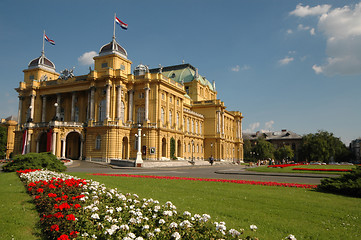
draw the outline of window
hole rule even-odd
[[[199,153],[199,145],[197,143],[197,153]]]
[[[142,123],[144,121],[145,117],[145,109],[143,107],[139,107],[137,111],[137,123]]]
[[[105,118],[106,104],[106,103],[105,99],[104,99],[100,101],[98,109],[98,120],[99,122],[103,122]]]
[[[171,95],[169,100],[171,104],[173,99]]]
[[[196,128],[195,131],[197,135],[198,133],[198,122],[196,120]]]
[[[165,95],[166,94],[162,93],[162,100],[165,100]]]
[[[179,99],[177,99],[177,104],[179,107]]]
[[[125,122],[125,116],[124,118],[125,114],[124,116],[125,109],[125,106],[123,101],[121,101],[120,116],[120,120],[123,122]]]
[[[34,78],[34,75],[30,75],[29,78],[31,80],[35,79]]]
[[[79,108],[76,106],[74,110],[74,120],[75,122],[79,122]]]
[[[139,99],[144,99],[144,92],[140,92],[139,95]]]
[[[108,64],[106,63],[102,63],[101,67],[104,68],[108,67]]]
[[[164,124],[164,116],[165,118],[164,108],[161,108],[161,122],[163,126]]]
[[[188,151],[190,154],[191,146],[190,148],[190,143],[188,143]]]
[[[189,94],[189,86],[186,86],[185,89],[186,93]]]
[[[187,132],[190,132],[190,121],[191,120],[187,119]]]
[[[101,136],[99,135],[97,135],[95,143],[95,149],[100,150],[101,148]]]
[[[176,126],[179,127],[179,114],[177,111],[176,120]]]
[[[202,134],[202,123],[200,123],[199,126],[199,133]]]
[[[171,127],[172,125],[172,112],[170,109],[169,114],[169,123]]]
[[[194,120],[192,120],[192,130],[191,128],[192,131],[190,132],[194,133]]]
[[[186,143],[184,143],[184,152],[186,152]]]

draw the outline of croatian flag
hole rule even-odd
[[[120,25],[120,27],[124,29],[125,30],[127,30],[128,26],[129,25],[125,23],[120,20],[116,17],[115,18],[116,23]]]
[[[44,37],[46,41],[53,45],[55,45],[55,41],[50,39],[44,34]]]

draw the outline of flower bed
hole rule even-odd
[[[120,174],[109,174],[93,173],[95,174],[90,174],[88,175],[106,176],[125,177],[146,178],[160,179],[177,180],[184,180],[199,181],[218,182],[229,183],[246,184],[253,185],[274,186],[289,187],[306,188],[310,188],[312,189],[317,187],[317,185],[306,184],[288,183],[269,182],[259,181],[236,180],[219,179],[197,178],[180,177],[166,176],[158,176],[142,175]]]
[[[41,224],[44,234],[50,239],[64,240],[69,239],[121,239],[126,240],[135,239],[139,240],[144,239],[239,239],[240,237],[248,239],[257,239],[251,233],[258,228],[254,225],[249,226],[251,235],[247,235],[243,229],[238,231],[234,229],[227,230],[225,222],[212,222],[208,214],[192,214],[186,211],[182,214],[178,213],[175,206],[169,201],[162,205],[156,200],[140,198],[135,194],[122,194],[116,189],[110,189],[95,181],[75,178],[72,176],[45,170],[27,170],[19,171],[20,177],[27,186],[27,191],[33,198],[41,217]]]
[[[306,165],[308,164],[278,164],[276,165],[269,165],[268,168],[281,168],[293,166]]]
[[[350,172],[353,170],[349,169],[324,169],[318,168],[320,169],[314,168],[294,168],[291,170],[295,170],[310,171],[323,171],[338,172]]]

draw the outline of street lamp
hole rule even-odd
[[[54,120],[57,121],[59,116],[58,115],[58,106],[59,106],[57,102],[54,103],[55,111],[56,111]]]
[[[135,134],[135,135],[138,139],[138,150],[136,159],[135,163],[136,167],[141,167],[142,162],[143,164],[141,149],[141,130],[142,132],[141,126],[142,125],[138,124],[138,134]]]
[[[211,143],[211,157],[213,157],[213,143]]]

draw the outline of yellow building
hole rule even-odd
[[[14,132],[16,128],[17,124],[17,119],[13,116],[9,116],[9,117],[5,119],[1,119],[0,125],[4,126],[6,128],[7,132],[7,138],[6,153],[5,158],[8,159],[10,158],[11,153],[13,153],[14,149]]]
[[[131,62],[125,49],[117,43],[114,37],[111,42],[101,47],[99,55],[94,58],[94,68],[87,75],[73,76],[71,71],[62,71],[62,75],[55,71],[55,65],[42,53],[40,57],[32,60],[24,71],[24,79],[16,90],[19,94],[19,123],[15,135],[15,154],[50,151],[60,158],[82,159],[107,162],[114,160],[134,160],[140,153],[143,161],[176,159],[193,160],[206,160],[212,156],[217,160],[236,161],[243,161],[242,114],[237,111],[227,111],[223,102],[218,99],[215,84],[198,74],[198,70],[191,65],[187,64],[151,69],[144,65],[138,65],[131,74]],[[138,151],[138,128],[141,128],[141,151]]]

